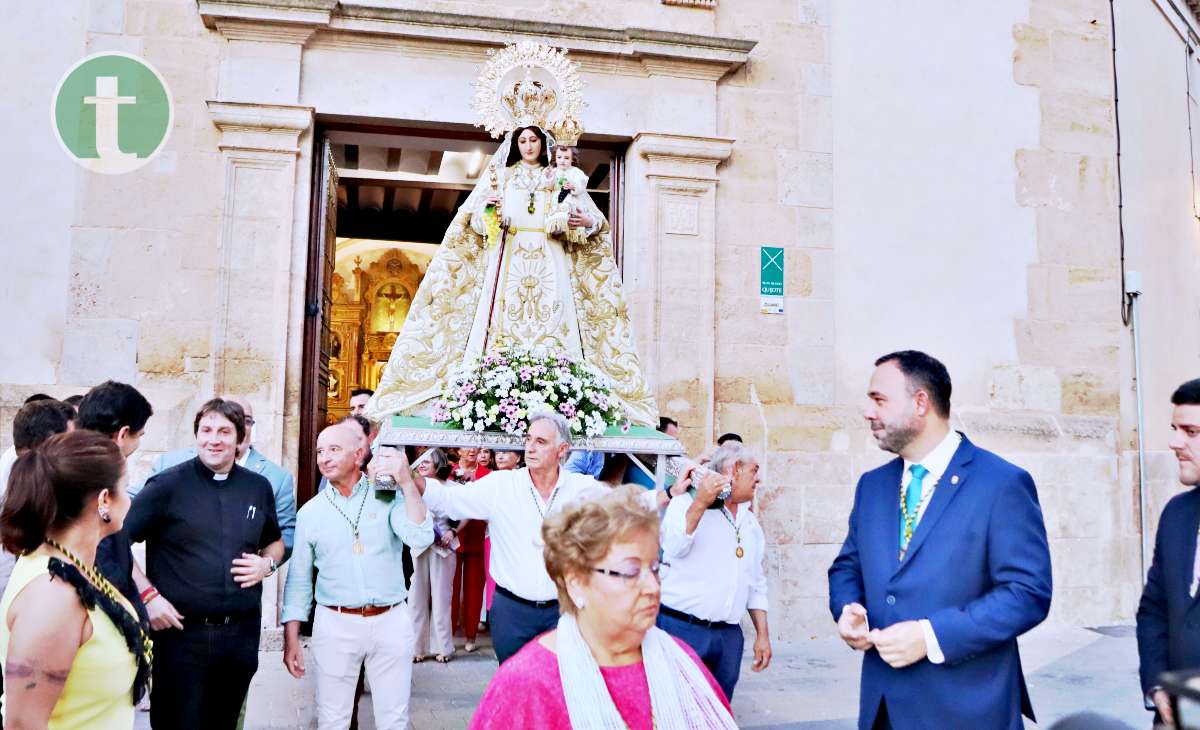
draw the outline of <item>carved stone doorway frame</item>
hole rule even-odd
[[[316,480],[311,452],[316,424],[312,406],[303,395],[310,235],[317,224],[313,198],[319,137],[314,127],[318,113],[330,120],[468,123],[470,119],[421,116],[440,104],[434,80],[418,95],[382,94],[377,106],[346,95],[338,83],[313,81],[345,69],[402,68],[407,64],[444,69],[476,67],[486,51],[520,39],[542,40],[568,49],[611,103],[654,97],[654,105],[639,103],[590,127],[593,133],[632,140],[624,165],[621,257],[630,311],[646,370],[660,397],[660,410],[684,415],[684,441],[693,447],[712,437],[714,361],[711,345],[715,324],[715,202],[720,164],[730,156],[734,141],[717,135],[717,86],[721,78],[745,65],[755,42],[640,28],[601,28],[388,8],[335,0],[198,0],[201,20],[224,37],[217,90],[207,109],[220,132],[226,172],[222,227],[221,310],[214,319],[216,392],[258,392],[266,402],[259,420],[271,419],[271,441],[259,445],[268,456],[296,470],[299,500],[312,495]],[[231,316],[231,294],[248,287],[264,293],[253,317]],[[464,117],[465,106],[448,113]]]

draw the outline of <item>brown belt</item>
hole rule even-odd
[[[370,617],[380,615],[387,612],[397,604],[390,605],[372,605],[357,607],[325,606],[328,609],[339,613],[356,615],[364,617]]]

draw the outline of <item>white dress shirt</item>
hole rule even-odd
[[[496,583],[527,601],[557,600],[557,589],[545,569],[541,531],[544,517],[581,498],[607,491],[607,487],[588,475],[570,473],[560,468],[558,481],[548,500],[543,500],[534,487],[527,467],[516,470],[494,471],[479,479],[462,485],[447,485],[430,480],[424,494],[425,503],[430,510],[454,519],[479,519],[487,521],[491,544],[490,573]]]
[[[731,525],[728,510],[706,509],[693,534],[687,535],[687,511],[694,501],[690,493],[672,498],[662,522],[663,561],[670,565],[664,571],[661,593],[661,604],[704,620],[737,624],[748,609],[768,610],[767,582],[763,566],[765,555],[765,536],[748,502],[741,504]],[[736,554],[739,531],[744,555],[739,559]]]
[[[444,514],[431,508],[426,500],[426,507],[432,520],[434,532],[434,542],[426,548],[416,549],[410,548],[411,555],[415,559],[428,550],[432,550],[438,557],[446,557],[454,553],[460,544],[457,536],[451,539],[449,547],[442,547],[438,541],[440,536],[450,531],[449,518]],[[426,476],[426,491],[433,484],[443,485],[441,481]]]
[[[915,530],[932,498],[932,490],[936,489],[939,483],[961,442],[962,438],[958,432],[951,430],[946,436],[928,455],[916,463],[904,459],[901,486],[905,492],[912,479],[911,466],[919,463],[929,472],[922,481],[921,501],[914,526]],[[920,624],[924,633],[928,660],[934,664],[943,664],[945,659],[929,619],[921,619]],[[929,492],[929,499],[924,498]]]

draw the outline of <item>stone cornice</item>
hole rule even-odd
[[[291,154],[299,154],[298,141],[301,134],[311,126],[314,114],[313,108],[304,106],[246,103],[209,100],[207,106],[213,122],[222,133],[220,148]]]
[[[719,163],[729,158],[734,140],[726,138],[704,138],[673,135],[641,133],[634,139],[634,146],[640,155],[648,158],[655,157],[684,158],[692,160]]]
[[[646,159],[649,164],[648,175],[714,181],[718,179],[716,168],[731,156],[734,140],[727,138],[705,137],[652,133],[640,133],[634,139],[630,151]]]
[[[197,0],[198,10],[206,27],[217,29],[221,21],[226,20],[256,21],[268,24],[293,24],[310,25],[315,27],[328,26],[333,12],[338,7],[338,0]]]
[[[254,20],[221,18],[214,21],[215,28],[228,40],[242,40],[298,44],[303,46],[320,26],[308,23],[298,23],[262,22]]]
[[[589,56],[639,60],[648,74],[715,80],[744,66],[757,41],[680,33],[658,29],[636,28],[619,29],[387,7],[334,0],[196,0],[205,26],[242,38],[304,43],[313,31],[335,31],[342,43],[359,38],[366,44],[377,46],[381,37],[443,45],[448,43],[466,47],[498,46],[523,38],[543,40]]]

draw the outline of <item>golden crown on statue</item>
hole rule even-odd
[[[577,64],[567,59],[565,51],[548,45],[529,41],[522,41],[497,51],[490,49],[488,60],[475,84],[475,92],[472,105],[479,119],[478,125],[483,127],[494,137],[498,138],[519,127],[535,125],[549,132],[559,144],[574,145],[584,130],[578,116],[584,104]]]

